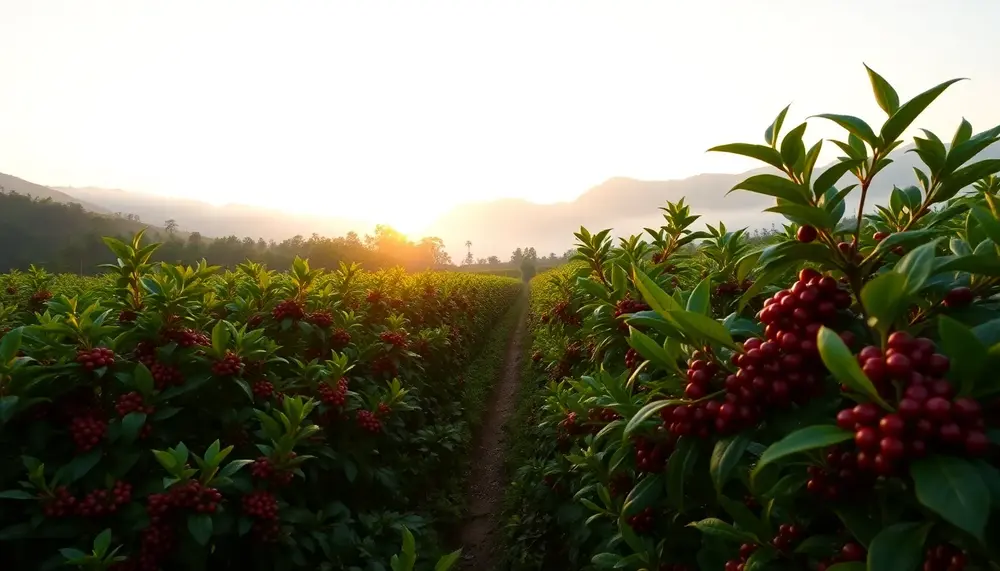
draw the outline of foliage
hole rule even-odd
[[[712,149],[757,158],[778,171],[752,175],[732,190],[770,195],[790,226],[770,236],[754,236],[719,225],[697,233],[691,227],[698,218],[682,202],[665,206],[663,226],[613,244],[608,232],[578,231],[575,263],[537,276],[532,282],[531,318],[535,382],[525,386],[520,431],[512,448],[513,474],[506,511],[506,569],[742,570],[947,570],[1000,568],[1000,445],[1000,384],[991,370],[1000,354],[1000,217],[997,204],[999,160],[975,160],[975,155],[1000,139],[1000,126],[978,134],[963,120],[948,145],[925,129],[913,141],[924,166],[915,172],[916,185],[893,191],[889,204],[866,208],[866,192],[916,118],[954,81],[946,82],[904,102],[881,76],[868,69],[876,99],[887,118],[878,130],[853,115],[818,115],[843,127],[847,138],[833,142],[845,155],[820,173],[815,167],[823,142],[805,146],[806,123],[784,130],[785,108],[766,130],[764,144],[733,143]],[[848,216],[845,203],[852,193],[861,199],[856,215]]]
[[[367,273],[352,264],[327,273],[296,257],[289,272],[279,273],[250,261],[229,272],[203,263],[193,267],[154,262],[157,244],[144,244],[141,234],[128,241],[105,238],[112,260],[102,277],[54,276],[40,269],[0,276],[0,533],[0,567],[7,569],[51,569],[67,564],[88,569],[330,569],[385,570],[406,562],[418,569],[447,568],[436,562],[445,542],[438,536],[452,523],[455,474],[460,474],[471,431],[466,411],[482,406],[463,384],[463,370],[523,288],[517,280],[484,275],[433,272],[408,274],[398,269]],[[411,550],[396,558],[400,533],[417,535],[423,546],[419,558]]]

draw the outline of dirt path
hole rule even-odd
[[[526,337],[526,325],[528,305],[524,300],[519,300],[521,308],[517,324],[509,341],[500,377],[492,392],[471,461],[471,472],[467,481],[466,492],[469,503],[469,513],[460,534],[464,557],[464,570],[491,571],[497,567],[498,515],[501,509],[504,496],[504,427],[516,408],[516,400],[520,383],[522,347]]]

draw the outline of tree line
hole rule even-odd
[[[167,220],[162,228],[151,228],[146,232],[149,239],[163,243],[156,253],[156,261],[190,264],[206,259],[212,264],[232,267],[248,259],[276,268],[288,267],[296,256],[308,258],[314,267],[336,268],[340,262],[357,262],[370,269],[400,266],[409,270],[442,269],[454,266],[442,240],[436,237],[427,237],[414,241],[388,226],[378,225],[372,234],[360,235],[354,232],[334,238],[313,234],[309,237],[297,236],[281,241],[237,237],[207,238],[196,232],[184,235],[178,233],[176,220]],[[33,264],[53,272],[98,273],[100,264],[114,262],[113,256],[101,240],[105,236],[128,238],[147,226],[139,222],[138,216],[106,215],[89,212],[76,203],[62,203],[6,191],[0,188],[0,273],[13,269],[24,270]],[[481,260],[484,266],[520,268],[524,260],[536,261],[538,257],[534,248],[517,248],[508,261],[502,262],[496,256]]]

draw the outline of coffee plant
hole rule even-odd
[[[824,142],[805,145],[806,122],[784,131],[785,108],[765,131],[764,144],[736,143],[711,149],[755,158],[769,165],[732,189],[775,198],[771,211],[789,220],[784,232],[754,243],[744,231],[715,227],[693,232],[696,217],[682,202],[665,206],[663,227],[613,243],[609,231],[577,233],[577,261],[533,279],[530,321],[534,337],[531,359],[539,384],[528,386],[524,399],[535,404],[518,432],[505,517],[506,569],[914,571],[1000,570],[1000,302],[999,159],[975,160],[979,153],[1000,140],[1000,126],[977,134],[963,119],[949,142],[923,129],[908,151],[920,157],[912,187],[893,189],[886,204],[872,204],[878,174],[893,160],[904,130],[956,80],[945,82],[904,102],[886,80],[868,68],[874,95],[886,118],[877,129],[856,116],[820,114],[844,129],[844,139],[831,141],[844,155],[822,172],[813,172]]]
[[[447,569],[459,555],[440,557],[451,520],[472,419],[462,373],[484,340],[515,301],[522,287],[517,280],[480,274],[367,272],[351,264],[326,273],[297,258],[289,272],[278,273],[250,261],[227,273],[204,263],[192,267],[149,262],[158,244],[144,244],[141,233],[130,242],[104,239],[117,259],[100,277],[54,276],[39,269],[0,276],[0,564],[3,569],[53,569],[63,567],[124,571],[186,569]],[[412,549],[416,535],[423,542],[420,557]],[[401,535],[406,538],[403,555],[397,555]]]

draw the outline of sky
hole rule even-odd
[[[707,172],[739,172],[759,165],[741,158],[704,152],[711,146],[731,142],[761,142],[765,128],[781,108],[792,102],[788,123],[823,112],[854,114],[878,125],[885,118],[873,100],[863,62],[886,76],[904,99],[952,77],[972,78],[949,89],[918,122],[948,140],[963,115],[978,131],[1000,123],[1000,33],[1000,3],[995,0],[756,0],[643,1],[533,0],[298,0],[291,2],[244,0],[0,0],[0,172],[51,186],[101,186],[387,222],[409,233],[418,231],[458,203],[510,197],[545,203],[570,200],[608,178],[671,179]],[[840,134],[837,128],[813,118],[806,141]]]

